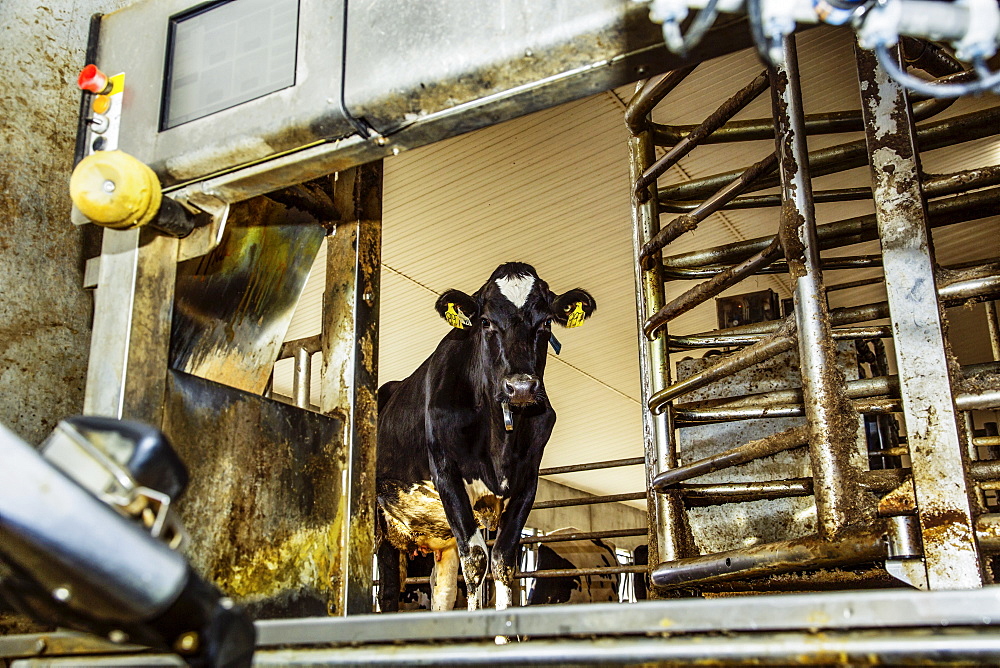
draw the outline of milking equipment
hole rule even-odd
[[[194,572],[177,549],[185,533],[171,507],[187,485],[187,471],[161,432],[143,424],[97,417],[80,416],[63,420],[37,451],[0,425],[0,451],[5,465],[0,469],[0,593],[22,611],[45,623],[98,633],[121,645],[147,646],[177,652],[195,666],[249,665],[253,650],[254,631],[249,618],[216,588]]]

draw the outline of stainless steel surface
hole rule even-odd
[[[194,569],[251,612],[253,618],[325,615],[335,608],[334,580],[340,580],[341,536],[347,532],[347,517],[343,511],[344,475],[343,419],[304,410],[172,370],[162,429],[191,473],[191,483],[176,507],[191,537],[187,555]]]
[[[126,120],[122,126],[118,147],[153,167],[166,186],[274,156],[318,141],[351,135],[355,130],[341,109],[342,61],[346,7],[344,1],[300,0],[298,33],[289,36],[298,40],[295,85],[218,112],[210,116],[160,131],[161,95],[167,55],[168,18],[199,4],[194,0],[168,0],[164,2],[140,2],[103,17],[96,64],[107,73],[126,72]],[[234,57],[227,51],[220,58]]]
[[[311,377],[312,363],[311,356],[306,348],[300,348],[296,350],[294,358],[293,385],[293,402],[297,407],[305,409],[309,407],[310,402],[309,391],[311,384]]]
[[[382,165],[380,161],[338,173],[334,185],[334,205],[341,218],[328,238],[321,338],[322,352],[320,410],[325,414],[338,417],[343,423],[341,465],[343,472],[343,497],[339,500],[342,526],[339,536],[339,560],[334,564],[340,576],[335,582],[331,612],[335,614],[369,613],[372,608],[372,555],[374,550],[375,458],[377,415],[377,378],[382,212]]]
[[[94,299],[94,319],[83,411],[87,414],[132,419],[156,425],[161,421],[171,329],[171,312],[174,295],[178,241],[148,230],[137,229],[128,231],[104,230],[98,285]]]
[[[809,445],[815,492],[818,532],[826,539],[837,539],[844,528],[857,521],[862,510],[859,496],[849,481],[864,465],[857,447],[859,418],[844,396],[844,377],[836,362],[821,268],[804,125],[804,118],[794,35],[782,39],[783,63],[772,74],[772,101],[777,129],[775,143],[780,165],[782,204],[781,228],[779,234],[794,285],[793,293],[805,414],[811,429]]]
[[[451,665],[591,665],[608,666],[660,664],[669,665],[704,665],[708,653],[712,663],[720,665],[813,665],[835,659],[857,665],[900,664],[920,662],[926,665],[970,662],[993,663],[1000,657],[1000,636],[990,631],[972,633],[962,630],[938,632],[924,630],[897,632],[886,631],[848,635],[842,634],[784,633],[761,637],[740,635],[714,638],[638,638],[556,641],[532,641],[499,646],[463,644],[440,647],[415,645],[386,648],[359,648],[328,650],[279,650],[259,652],[255,660],[255,666],[370,665],[376,666]]]
[[[952,365],[943,337],[941,308],[937,298],[924,201],[920,190],[919,157],[905,92],[877,65],[871,53],[858,49],[857,56],[867,145],[872,156],[871,169],[888,296],[894,331],[895,351],[919,512],[929,587],[936,589],[965,589],[982,586],[983,580],[964,469],[965,455],[948,372]]]
[[[258,394],[263,393],[314,258],[325,234],[324,227],[310,213],[281,205],[269,199],[259,198],[232,206],[221,245],[207,255],[183,263],[177,267],[177,283],[171,346],[170,367],[210,380]]]
[[[1000,593],[995,586],[977,590],[925,592],[897,589],[893,590],[774,595],[743,597],[639,602],[633,605],[601,604],[526,607],[497,611],[426,613],[415,615],[352,616],[345,619],[322,618],[257,621],[258,648],[297,644],[324,643],[339,644],[476,639],[492,640],[495,635],[528,636],[532,638],[580,636],[590,641],[611,631],[623,635],[661,634],[718,633],[886,629],[931,628],[972,626],[985,634],[1000,616]]]

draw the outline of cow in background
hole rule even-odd
[[[459,565],[466,579],[469,609],[480,608],[479,597],[487,570],[491,568],[496,582],[496,608],[509,606],[522,529],[535,497],[539,465],[556,417],[542,383],[552,323],[574,328],[595,312],[594,297],[578,288],[557,296],[529,265],[521,263],[502,264],[473,295],[449,289],[437,300],[436,309],[454,328],[410,377],[380,387],[376,485],[379,510],[376,536],[380,570],[380,606],[383,611],[397,610],[400,574],[398,552],[435,554],[435,585],[432,592],[432,610],[450,609],[454,605]],[[491,559],[480,527],[498,531]]]
[[[582,575],[536,578],[528,598],[528,605],[564,603],[618,602],[620,577],[617,573],[593,575]],[[614,546],[599,539],[543,543],[539,545],[535,570],[582,569],[610,567],[619,565]],[[548,535],[578,533],[576,529],[569,528],[552,532]]]

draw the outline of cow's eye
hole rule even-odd
[[[488,329],[490,328],[492,324],[490,320],[486,318],[481,318],[481,325],[483,329]]]

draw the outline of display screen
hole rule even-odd
[[[294,85],[295,79],[299,0],[228,0],[171,18],[161,130],[165,130]]]

